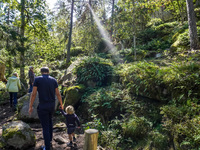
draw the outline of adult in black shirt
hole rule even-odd
[[[33,110],[32,106],[34,102],[37,93],[38,91],[39,97],[39,104],[37,108],[38,117],[39,117],[43,130],[43,134],[45,145],[43,148],[43,150],[50,150],[52,139],[53,130],[52,115],[54,111],[55,107],[55,95],[56,95],[60,103],[61,107],[61,109],[63,109],[62,100],[60,93],[58,89],[58,85],[56,79],[50,76],[49,75],[49,68],[47,67],[43,67],[42,69],[41,67],[41,72],[42,76],[40,76],[36,77],[33,85],[33,89],[30,101],[29,110],[29,112],[30,116]]]

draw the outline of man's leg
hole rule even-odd
[[[52,113],[50,113],[49,116],[50,120],[49,118],[49,127],[50,141],[50,146],[52,146],[52,142],[53,132],[53,126],[52,117]]]
[[[46,111],[39,110],[38,113],[39,118],[43,129],[43,136],[46,150],[50,150],[50,140],[51,142],[50,136],[51,136],[49,131],[50,131],[49,119],[52,119],[49,117],[49,113]]]

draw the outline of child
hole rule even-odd
[[[67,146],[72,146],[73,142],[72,144],[72,136],[73,138],[74,143],[76,140],[74,132],[76,127],[76,123],[78,124],[78,128],[80,128],[80,122],[78,116],[75,114],[74,107],[70,105],[68,106],[67,106],[65,110],[67,112],[65,113],[62,109],[61,111],[64,116],[65,116],[66,120],[67,132],[69,137],[70,143],[67,144]]]

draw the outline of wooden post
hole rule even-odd
[[[99,134],[98,130],[94,129],[87,129],[89,130],[85,130],[85,137],[84,150],[97,150],[97,146],[98,136],[98,132]]]

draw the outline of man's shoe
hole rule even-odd
[[[41,150],[46,150],[45,146],[41,146]]]
[[[72,147],[73,143],[71,142],[67,144],[68,147]]]
[[[73,142],[76,142],[76,138],[74,136],[73,138]]]

